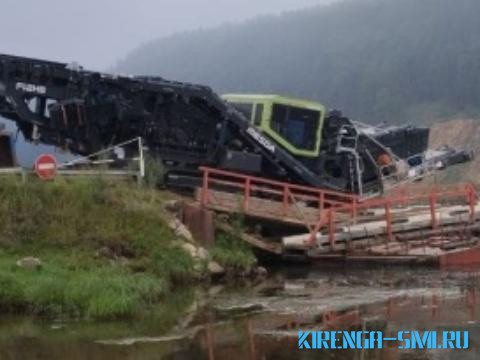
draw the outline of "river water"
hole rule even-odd
[[[129,321],[103,323],[60,319],[44,319],[28,317],[1,317],[0,322],[0,359],[139,359],[225,359],[229,360],[246,359],[379,359],[480,359],[480,269],[444,270],[400,267],[390,268],[357,267],[340,270],[332,268],[290,268],[274,272],[266,282],[233,287],[215,286],[211,288],[180,292],[143,318]],[[352,331],[372,330],[383,331],[384,337],[396,335],[398,331],[469,331],[469,349],[418,349],[400,350],[398,342],[383,342],[383,349],[345,350],[330,349],[298,350],[298,330],[303,331],[315,330]]]

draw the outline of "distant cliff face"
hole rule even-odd
[[[456,181],[472,181],[480,184],[480,119],[455,119],[445,122],[436,124],[432,128],[430,139],[430,147],[435,148],[444,145],[460,148],[468,148],[474,150],[476,154],[475,160],[470,163],[453,167],[444,172],[438,174],[437,179],[441,181],[455,182]]]

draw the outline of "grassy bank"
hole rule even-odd
[[[164,209],[166,194],[155,190],[139,188],[132,184],[110,182],[98,178],[67,180],[60,178],[48,183],[32,180],[24,184],[13,178],[0,180],[0,311],[46,314],[65,314],[76,317],[113,318],[134,316],[154,304],[160,303],[177,287],[185,287],[197,282],[202,270],[187,253],[177,246],[179,241],[167,224],[168,215]],[[229,250],[226,237],[211,252],[211,257],[228,266],[250,266],[253,260],[251,253],[239,244]],[[25,269],[16,265],[17,260],[31,255],[42,260],[42,266],[39,270]]]

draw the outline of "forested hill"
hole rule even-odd
[[[171,79],[211,85],[217,92],[254,92],[277,93],[319,100],[328,106],[342,109],[345,113],[356,119],[373,123],[384,121],[400,123],[406,121],[413,123],[452,116],[478,116],[480,105],[480,0],[347,0],[327,6],[321,6],[277,16],[259,18],[240,24],[179,34],[155,40],[136,49],[125,59],[118,63],[116,71],[137,74],[152,74]]]

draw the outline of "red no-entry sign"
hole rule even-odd
[[[49,154],[43,154],[38,156],[35,162],[34,168],[36,173],[38,177],[44,180],[49,180],[55,177],[57,170],[57,162],[54,156]]]

